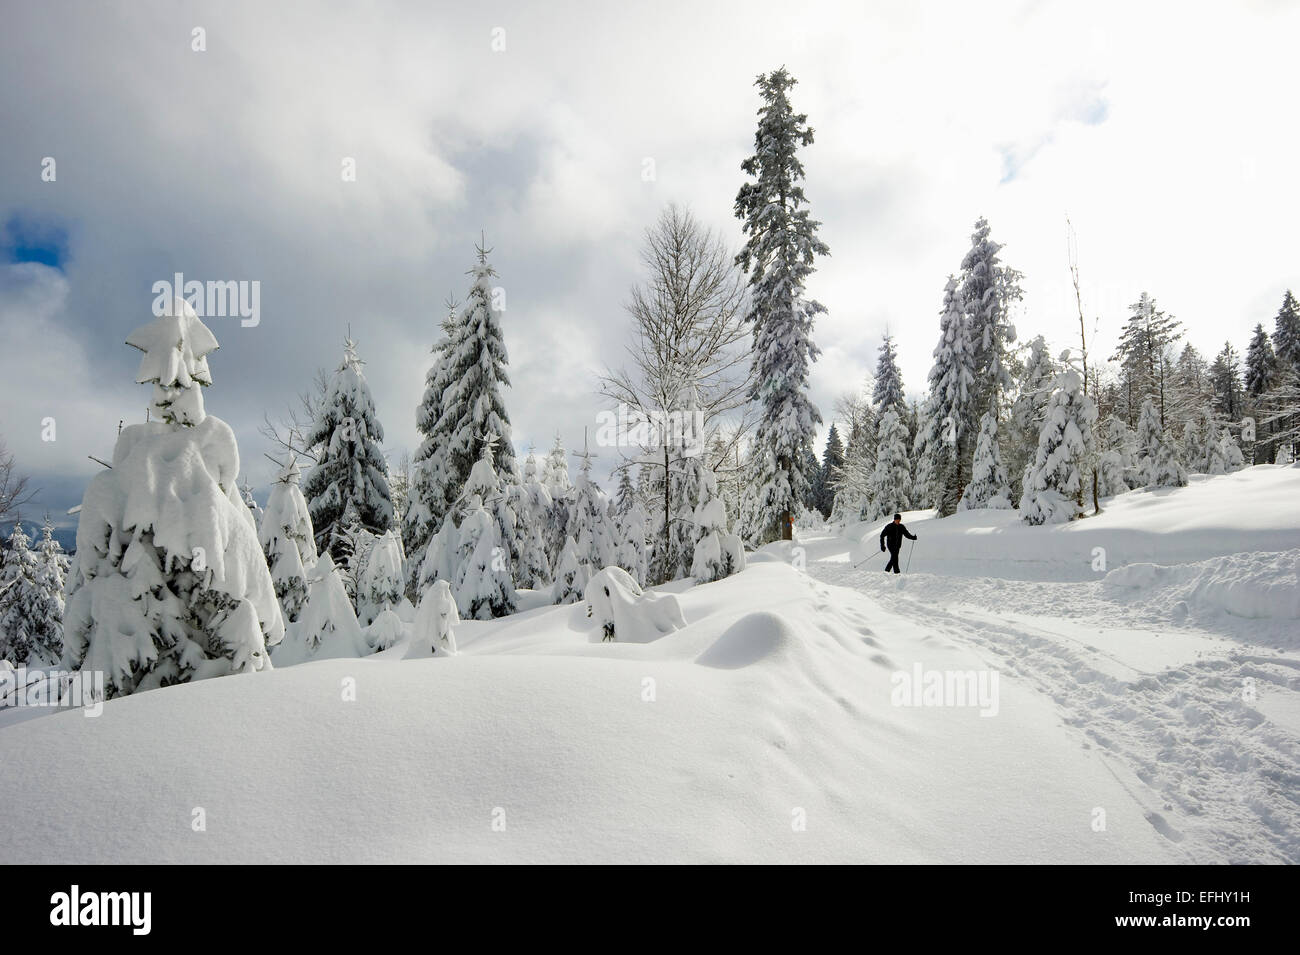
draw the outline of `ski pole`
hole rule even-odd
[[[877,555],[873,552],[861,561],[853,565],[853,568],[856,569],[864,564],[870,560]]]
[[[909,548],[909,556],[906,569],[910,571],[910,562],[914,548],[915,544],[915,540],[913,540]]]

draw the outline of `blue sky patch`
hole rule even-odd
[[[60,225],[35,219],[13,213],[5,223],[0,244],[0,254],[7,263],[35,262],[61,270],[68,258],[69,237],[67,229]]]

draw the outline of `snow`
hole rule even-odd
[[[1104,514],[1069,524],[1028,527],[1007,511],[971,510],[941,521],[917,511],[904,516],[918,540],[907,588],[848,561],[854,540],[828,535],[764,547],[741,572],[705,586],[681,580],[638,596],[629,575],[608,567],[592,581],[615,581],[608,605],[543,605],[546,595],[524,590],[519,614],[455,626],[456,655],[417,649],[412,626],[388,649],[360,659],[315,659],[273,671],[169,687],[107,701],[99,718],[0,710],[0,759],[42,772],[0,774],[0,805],[49,807],[45,813],[0,813],[0,862],[50,855],[72,863],[579,862],[1209,863],[1300,861],[1300,816],[1294,800],[1300,729],[1295,587],[1300,550],[1300,468],[1264,466],[1107,500]],[[998,675],[996,707],[896,705],[895,688],[914,673]],[[680,608],[680,626],[601,641],[606,614],[647,605]],[[199,836],[186,824],[194,807],[204,807],[209,828]],[[1106,546],[1108,570],[1091,570],[1091,547]]]
[[[649,643],[686,625],[678,600],[673,594],[645,592],[627,572],[617,567],[608,567],[595,574],[587,584],[584,593],[588,616],[599,629],[601,639],[638,643]]]
[[[969,510],[940,521],[933,520],[933,511],[904,511],[904,522],[922,539],[905,547],[912,549],[912,571],[958,576],[992,576],[1020,580],[1096,581],[1107,571],[1133,563],[1187,563],[1240,552],[1272,552],[1300,548],[1300,469],[1278,465],[1262,465],[1222,476],[1190,475],[1187,488],[1141,489],[1102,499],[1102,515],[1092,516],[1091,495],[1084,495],[1086,519],[1043,527],[1024,526],[1013,510]],[[883,521],[854,524],[845,535],[866,541],[866,548],[857,559],[870,554]],[[1105,569],[1093,569],[1098,556],[1105,557]]]

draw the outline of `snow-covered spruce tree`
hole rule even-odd
[[[998,420],[991,412],[985,412],[981,420],[980,430],[975,449],[971,481],[966,488],[959,505],[959,510],[966,510],[983,508],[1000,509],[1012,509],[1009,483],[1006,472],[1002,464],[998,441]]]
[[[1186,471],[1179,459],[1176,445],[1166,434],[1160,422],[1159,412],[1153,399],[1148,397],[1140,408],[1137,435],[1139,480],[1146,488],[1165,487],[1181,487],[1187,484]]]
[[[451,437],[439,427],[450,422],[454,416],[443,419],[444,404],[443,397],[450,383],[450,355],[457,347],[460,328],[456,318],[457,303],[448,300],[448,314],[441,324],[443,336],[432,348],[432,360],[426,376],[426,386],[416,413],[416,427],[422,438],[412,463],[407,505],[402,523],[403,545],[408,558],[407,595],[413,599],[417,596],[421,568],[429,540],[441,525],[459,488],[450,457],[445,453]]]
[[[378,537],[370,549],[363,572],[357,582],[358,623],[363,627],[369,627],[383,610],[395,607],[401,602],[405,588],[405,577],[400,537],[394,529]]]
[[[427,544],[425,557],[422,563],[417,588],[422,597],[432,583],[439,580],[445,581],[454,589],[457,582],[457,576],[459,556],[459,532],[452,515],[449,511],[444,517],[438,533],[433,536]]]
[[[54,665],[60,660],[63,648],[63,620],[65,605],[64,589],[69,566],[69,559],[53,535],[53,526],[48,515],[43,522],[42,537],[36,550],[35,584],[37,592],[34,639],[29,665],[34,661],[42,665]],[[0,658],[6,658],[1,651]]]
[[[435,430],[448,436],[443,452],[448,456],[451,479],[449,486],[459,491],[476,463],[482,456],[484,443],[489,440],[497,442],[491,455],[499,486],[507,487],[517,479],[511,426],[501,391],[511,385],[507,373],[508,359],[502,328],[502,312],[492,284],[497,274],[487,261],[487,249],[477,246],[478,262],[470,272],[474,279],[467,298],[458,316],[456,337],[447,350],[448,387],[443,397],[443,412]]]
[[[701,467],[698,474],[697,503],[692,517],[693,543],[690,575],[698,583],[706,583],[718,580],[744,569],[744,548],[739,536],[729,533],[725,504],[717,489],[716,477],[708,467]]]
[[[468,498],[466,514],[458,530],[458,562],[457,579],[453,586],[460,615],[464,619],[488,619],[514,614],[517,602],[508,556],[508,543],[502,540],[498,522],[484,507],[480,497],[476,494]]]
[[[41,643],[38,635],[41,628],[40,616],[43,603],[37,581],[37,557],[30,547],[30,540],[18,519],[9,535],[9,546],[3,556],[3,563],[0,567],[0,658],[18,666],[26,665],[40,651]]]
[[[580,563],[576,544],[571,537],[566,539],[555,568],[552,592],[552,603],[558,605],[582,601],[586,586],[590,579],[589,566]]]
[[[796,151],[814,141],[806,115],[794,113],[786,93],[796,81],[783,67],[755,80],[765,104],[760,108],[754,155],[742,162],[742,170],[755,180],[742,185],[735,202],[735,212],[749,238],[735,260],[749,276],[750,301],[747,317],[754,329],[752,398],[762,405],[754,440],[759,478],[756,491],[768,538],[791,538],[793,518],[806,491],[800,465],[822,418],[808,396],[810,367],[819,352],[811,337],[815,317],[826,308],[805,295],[803,287],[814,270],[814,256],[830,254],[827,245],[816,236],[820,223],[810,218],[802,183],[805,171]]]
[[[905,424],[893,409],[884,412],[879,419],[877,458],[868,491],[868,506],[864,517],[869,520],[889,516],[909,507],[912,482],[909,451],[910,441]]]
[[[551,498],[551,513],[546,523],[546,541],[548,561],[553,568],[557,563],[567,538],[571,495],[573,486],[570,476],[566,452],[557,433],[555,443],[545,459],[542,482]]]
[[[1081,516],[1083,487],[1082,470],[1092,449],[1097,411],[1091,397],[1084,392],[1080,373],[1068,364],[1058,375],[1046,411],[1035,458],[1026,471],[1019,508],[1022,520],[1029,524],[1063,523]]]
[[[927,396],[918,412],[918,423],[912,446],[913,482],[910,497],[915,507],[925,508],[934,507],[939,495],[936,487],[939,464],[937,452],[941,447],[942,438],[938,421],[932,411],[932,398]]]
[[[832,423],[822,457],[820,482],[821,492],[818,502],[819,509],[825,519],[830,517],[834,501],[834,489],[845,462],[845,452],[835,423]]]
[[[937,494],[935,502],[939,517],[949,516],[956,512],[962,493],[968,483],[972,458],[972,441],[976,424],[975,347],[971,334],[971,322],[963,309],[955,278],[949,277],[945,291],[940,321],[941,335],[933,354],[935,361],[929,374],[930,435],[927,447],[933,462],[930,469]]]
[[[1244,467],[1244,456],[1226,427],[1223,427],[1219,436],[1211,441],[1207,455],[1206,474],[1217,475],[1231,473]]]
[[[526,467],[524,483],[510,486],[507,490],[508,501],[516,516],[515,552],[517,556],[515,570],[516,586],[538,590],[550,583],[550,566],[546,547],[545,530],[551,514],[552,502],[549,494],[534,474],[531,479],[527,477],[528,470]]]
[[[1142,401],[1151,396],[1154,400],[1162,428],[1166,423],[1166,413],[1171,403],[1170,372],[1167,359],[1172,347],[1181,337],[1181,323],[1157,308],[1155,300],[1144,291],[1137,302],[1130,306],[1131,312],[1112,360],[1121,362],[1121,393],[1126,419],[1132,424]]]
[[[618,544],[616,558],[617,565],[627,572],[641,586],[645,586],[647,578],[649,554],[647,544],[648,518],[644,507],[639,500],[633,500],[628,509],[617,518],[617,532]]]
[[[353,340],[345,339],[343,360],[330,380],[325,397],[305,443],[309,448],[320,448],[317,462],[303,482],[302,490],[308,504],[318,551],[329,551],[337,562],[345,557],[344,518],[350,508],[360,525],[372,534],[381,534],[392,527],[393,513],[387,477],[387,465],[381,449],[384,436]]]
[[[132,332],[126,342],[144,353],[135,380],[153,385],[152,411],[158,420],[126,427],[118,435],[111,466],[91,479],[81,505],[76,554],[66,605],[64,667],[104,672],[106,697],[207,677],[268,668],[267,648],[281,641],[285,625],[250,513],[235,486],[240,464],[234,432],[223,421],[204,413],[201,387],[212,383],[206,357],[218,344],[184,300],[175,299],[166,314]]]
[[[959,299],[967,317],[973,352],[972,372],[974,380],[973,402],[963,429],[973,435],[977,428],[979,417],[988,410],[998,415],[1000,396],[1012,386],[1009,349],[1016,341],[1016,330],[1010,319],[1010,306],[1022,297],[1019,272],[1001,264],[999,256],[1002,245],[990,239],[989,223],[982,217],[976,221],[971,238],[971,247],[962,261]]]
[[[456,513],[462,513],[476,496],[483,507],[493,518],[497,526],[496,534],[502,548],[501,560],[505,565],[513,587],[522,585],[515,577],[519,561],[519,518],[513,503],[520,495],[510,493],[508,484],[504,486],[494,464],[494,454],[498,446],[494,436],[489,436],[481,444],[479,458],[471,469],[456,503]]]
[[[1272,345],[1278,362],[1283,366],[1300,366],[1300,304],[1289,289],[1285,293],[1283,301],[1275,320]]]
[[[906,403],[904,395],[901,371],[897,364],[897,351],[891,335],[886,332],[879,350],[872,395],[872,401],[878,414],[882,414],[888,410],[895,410],[901,415]]]
[[[1111,414],[1100,427],[1099,441],[1102,452],[1099,458],[1099,480],[1098,495],[1104,497],[1124,493],[1137,485],[1137,447],[1135,435],[1122,418]]]
[[[591,475],[591,454],[585,451],[579,457],[581,462],[574,492],[569,529],[573,539],[578,562],[582,565],[587,580],[606,567],[616,564],[617,546],[603,496]]]
[[[1212,363],[1208,373],[1213,393],[1213,405],[1215,413],[1224,420],[1236,422],[1242,417],[1243,407],[1243,392],[1241,380],[1238,354],[1229,341],[1225,342],[1225,346]]]
[[[308,571],[308,597],[296,622],[290,625],[288,635],[272,656],[275,663],[282,666],[292,665],[314,659],[362,657],[371,650],[364,638],[351,601],[346,591],[342,574],[326,550]]]
[[[1059,370],[1047,347],[1044,337],[1040,335],[1029,341],[1022,371],[1018,378],[1016,397],[1011,407],[1008,424],[1007,461],[1012,500],[1017,500],[1022,492],[1021,482],[1024,470],[1035,454],[1045,412],[1056,376]]]
[[[1187,417],[1184,423],[1181,451],[1181,459],[1189,473],[1208,473],[1209,449],[1206,439],[1207,431],[1204,413],[1198,413]],[[1208,436],[1213,436],[1211,431]]]
[[[259,531],[259,537],[286,623],[296,621],[307,598],[308,588],[308,571],[317,558],[313,529],[306,502],[299,485],[301,471],[292,453],[272,486]]]
[[[1279,380],[1279,366],[1269,337],[1261,324],[1256,324],[1245,358],[1245,395],[1246,409],[1252,416],[1259,417],[1263,396],[1275,388]],[[1248,443],[1249,457],[1253,464],[1272,463],[1275,453],[1272,424],[1266,421],[1257,421],[1254,440]]]

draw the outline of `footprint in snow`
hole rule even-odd
[[[1185,837],[1183,833],[1172,827],[1164,817],[1158,813],[1153,812],[1149,812],[1145,814],[1146,820],[1163,836],[1176,843],[1182,842]]]

